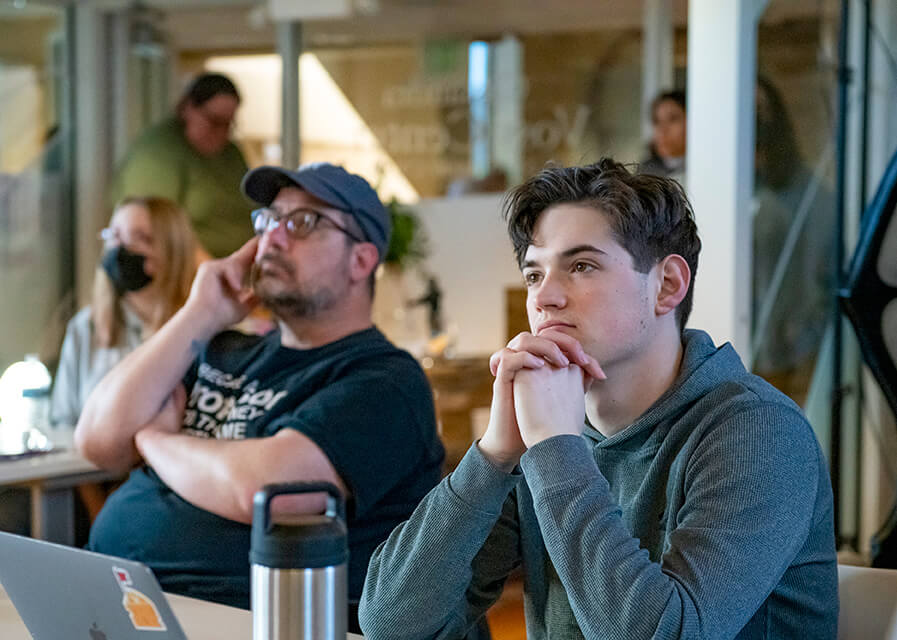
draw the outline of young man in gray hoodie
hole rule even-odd
[[[700,243],[691,207],[679,184],[665,178],[630,174],[624,166],[605,158],[592,166],[546,169],[511,192],[505,205],[509,231],[528,291],[527,310],[532,333],[519,334],[490,360],[495,379],[490,419],[484,438],[473,444],[458,468],[427,496],[408,521],[397,527],[372,557],[361,603],[361,625],[368,638],[460,638],[470,631],[499,596],[507,575],[523,566],[527,638],[595,638],[632,640],[646,638],[836,638],[838,605],[832,495],[826,463],[809,424],[795,403],[746,370],[731,345],[716,346],[705,332],[684,329],[689,314]]]

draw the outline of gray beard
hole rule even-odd
[[[256,297],[279,318],[287,320],[292,319],[311,319],[332,308],[339,299],[339,293],[332,288],[320,287],[315,291],[307,292],[296,289],[291,291],[275,293],[268,291],[261,279],[259,266],[253,263],[250,279],[251,286]],[[295,271],[290,264],[278,260],[288,271],[290,276],[294,276]]]
[[[337,297],[331,289],[320,289],[310,295],[306,295],[300,292],[293,292],[267,295],[264,291],[257,291],[256,295],[274,314],[283,319],[310,319],[333,307]]]

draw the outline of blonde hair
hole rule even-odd
[[[166,198],[158,197],[127,197],[116,205],[113,215],[124,206],[135,205],[143,207],[149,215],[154,243],[157,248],[160,268],[153,278],[151,285],[157,292],[158,300],[154,307],[152,316],[144,328],[144,337],[156,331],[186,302],[197,267],[196,257],[198,245],[186,215],[176,203]],[[122,337],[125,321],[121,296],[102,267],[98,267],[94,279],[91,309],[91,316],[97,343],[100,347],[110,347],[118,344]]]

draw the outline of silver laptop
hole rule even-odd
[[[148,567],[140,563],[6,533],[0,533],[0,581],[34,640],[58,640],[76,638],[95,640],[128,640],[133,639],[182,640],[186,639],[156,579]]]

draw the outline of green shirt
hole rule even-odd
[[[239,185],[248,168],[240,150],[232,143],[215,156],[203,156],[191,147],[184,136],[182,125],[172,116],[143,132],[133,144],[119,167],[110,190],[110,199],[113,204],[128,196],[160,196],[174,200],[186,210],[200,244],[214,257],[223,257],[233,252],[251,237],[250,207],[240,191]]]

